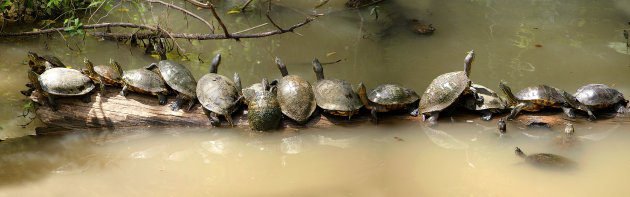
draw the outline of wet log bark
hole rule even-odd
[[[107,93],[103,96],[96,92],[91,95],[92,101],[88,103],[83,103],[80,98],[67,97],[63,98],[57,98],[56,101],[59,105],[59,111],[54,111],[47,105],[47,101],[35,90],[30,98],[41,105],[36,112],[37,117],[51,128],[41,130],[40,134],[50,134],[61,133],[62,130],[101,129],[139,128],[154,127],[212,127],[208,118],[202,109],[201,105],[197,104],[189,113],[183,110],[172,111],[169,106],[174,100],[173,96],[169,97],[168,105],[157,105],[157,97],[132,93],[124,97],[119,95],[120,88],[108,88]],[[316,112],[305,125],[301,125],[285,117],[281,123],[280,130],[306,128],[327,128],[336,126],[349,127],[372,124],[368,111],[364,110],[358,115],[353,116],[350,121],[346,118],[320,114]],[[561,110],[550,110],[541,112],[520,114],[515,121],[524,126],[533,125],[548,127],[560,126],[570,121],[577,122],[587,122],[584,115],[573,120],[567,120]],[[379,126],[407,124],[424,124],[421,117],[410,116],[405,112],[393,113],[379,113]],[[454,122],[481,121],[478,113],[462,111],[451,115],[441,115],[439,122]],[[618,115],[610,110],[597,113],[598,122],[630,122],[630,115]],[[248,128],[247,111],[244,106],[232,115],[236,127]],[[500,118],[507,114],[498,114],[491,121],[495,123]],[[231,127],[223,119],[221,127]]]

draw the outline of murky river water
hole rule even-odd
[[[22,129],[29,119],[18,117],[27,101],[19,92],[26,81],[26,52],[30,50],[44,54],[53,54],[74,67],[81,67],[83,56],[99,65],[114,57],[126,69],[142,67],[156,60],[142,54],[142,49],[87,38],[83,40],[68,38],[71,51],[57,34],[47,38],[1,40],[0,57],[0,139],[13,138],[0,143],[0,196],[200,196],[471,196],[627,196],[626,179],[630,174],[629,133],[627,123],[575,124],[580,145],[570,149],[558,149],[550,144],[563,129],[531,130],[508,124],[508,138],[499,138],[496,134],[496,121],[482,122],[478,119],[463,123],[445,123],[433,129],[416,124],[395,127],[371,126],[348,128],[313,129],[265,134],[256,134],[240,129],[161,129],[88,132],[56,137],[19,137],[34,133],[34,127],[42,125],[36,121]],[[370,9],[343,11],[343,1],[331,1],[320,9],[312,10],[319,0],[283,1],[274,6],[273,17],[284,27],[303,21],[306,14],[323,13],[315,22],[297,30],[298,34],[286,34],[260,39],[247,39],[239,43],[232,40],[178,42],[188,53],[197,54],[205,61],[182,61],[199,79],[208,69],[208,60],[218,52],[224,57],[218,73],[230,76],[238,71],[245,86],[257,82],[263,77],[276,78],[281,76],[272,61],[275,56],[283,58],[291,74],[298,74],[311,81],[315,79],[310,62],[315,56],[323,62],[342,61],[324,66],[326,77],[346,79],[355,85],[362,81],[370,88],[382,83],[400,83],[421,93],[438,74],[462,69],[466,51],[474,49],[477,55],[471,76],[473,81],[495,89],[500,80],[508,82],[514,90],[537,84],[548,84],[573,92],[582,85],[596,82],[610,85],[630,95],[630,60],[622,32],[630,27],[630,1],[489,1],[425,1],[399,0],[379,5],[379,20],[370,14]],[[134,16],[133,12],[113,12],[100,20],[112,22],[141,19],[150,24],[168,24],[172,32],[203,32],[208,28],[191,19],[187,25],[180,14],[170,10],[168,20],[162,17],[166,14],[159,5],[139,16]],[[568,171],[548,171],[529,166],[513,153],[515,145],[521,147],[525,153],[548,152],[561,154],[578,162],[578,168]],[[247,15],[223,15],[232,32],[267,22],[263,14],[255,13]],[[438,29],[432,37],[413,34],[404,24],[413,17],[432,24]],[[202,17],[210,19],[210,12],[194,10]],[[274,30],[268,25],[255,31]],[[93,19],[98,20],[106,13],[99,13]],[[231,7],[230,2],[220,6]]]

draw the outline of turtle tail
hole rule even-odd
[[[505,83],[501,82],[499,83],[499,87],[501,90],[506,96],[510,105],[516,105],[518,102],[518,100],[514,95],[511,90]]]

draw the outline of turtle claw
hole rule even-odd
[[[416,117],[419,115],[419,111],[418,108],[416,108],[410,112],[410,115]]]
[[[181,108],[180,104],[179,106],[177,102],[174,102],[170,104],[170,107],[172,111],[177,111],[181,109]]]

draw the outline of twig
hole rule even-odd
[[[160,29],[158,25],[158,30],[163,33],[166,33],[173,41],[177,47],[179,51],[183,51],[181,52],[185,53],[185,51],[177,42],[173,37],[171,33],[161,28]]]
[[[145,0],[146,2],[153,3],[158,3],[166,6],[167,7],[175,9],[180,11],[194,18],[199,20],[205,24],[210,28],[212,34],[213,32],[214,34],[214,29],[211,24],[204,19],[198,16],[197,15],[186,10],[177,6],[157,0]]]
[[[83,25],[77,28],[82,29],[92,29],[110,27],[116,27],[135,28],[144,29],[152,31],[158,31],[158,29],[154,27],[145,25],[141,25],[128,23],[101,23],[103,24],[99,24]],[[25,36],[38,35],[43,34],[47,34],[57,32],[63,32],[65,28],[50,28],[52,29],[48,29],[37,31],[26,32],[14,33],[2,33],[1,32],[0,37],[6,37]]]
[[[214,5],[210,2],[207,3],[207,4],[210,8],[212,13],[217,20],[221,26],[224,32],[226,38],[230,38],[231,37],[227,29],[227,28],[220,18],[217,13]],[[237,40],[238,40],[238,38],[234,38]]]
[[[269,23],[265,23],[252,27],[233,33],[235,34],[239,34],[245,32],[250,31],[257,28],[267,25]]]
[[[252,2],[252,0],[248,0],[242,7],[240,11],[243,12],[245,12],[246,7]]]
[[[270,16],[271,4],[271,0],[269,0],[268,3],[268,8],[265,15],[266,15],[267,18],[277,29],[282,30],[284,30],[272,20]]]
[[[210,5],[209,7],[208,4],[206,4],[199,2],[195,0],[185,0],[191,3],[196,6],[208,9],[210,9]]]

